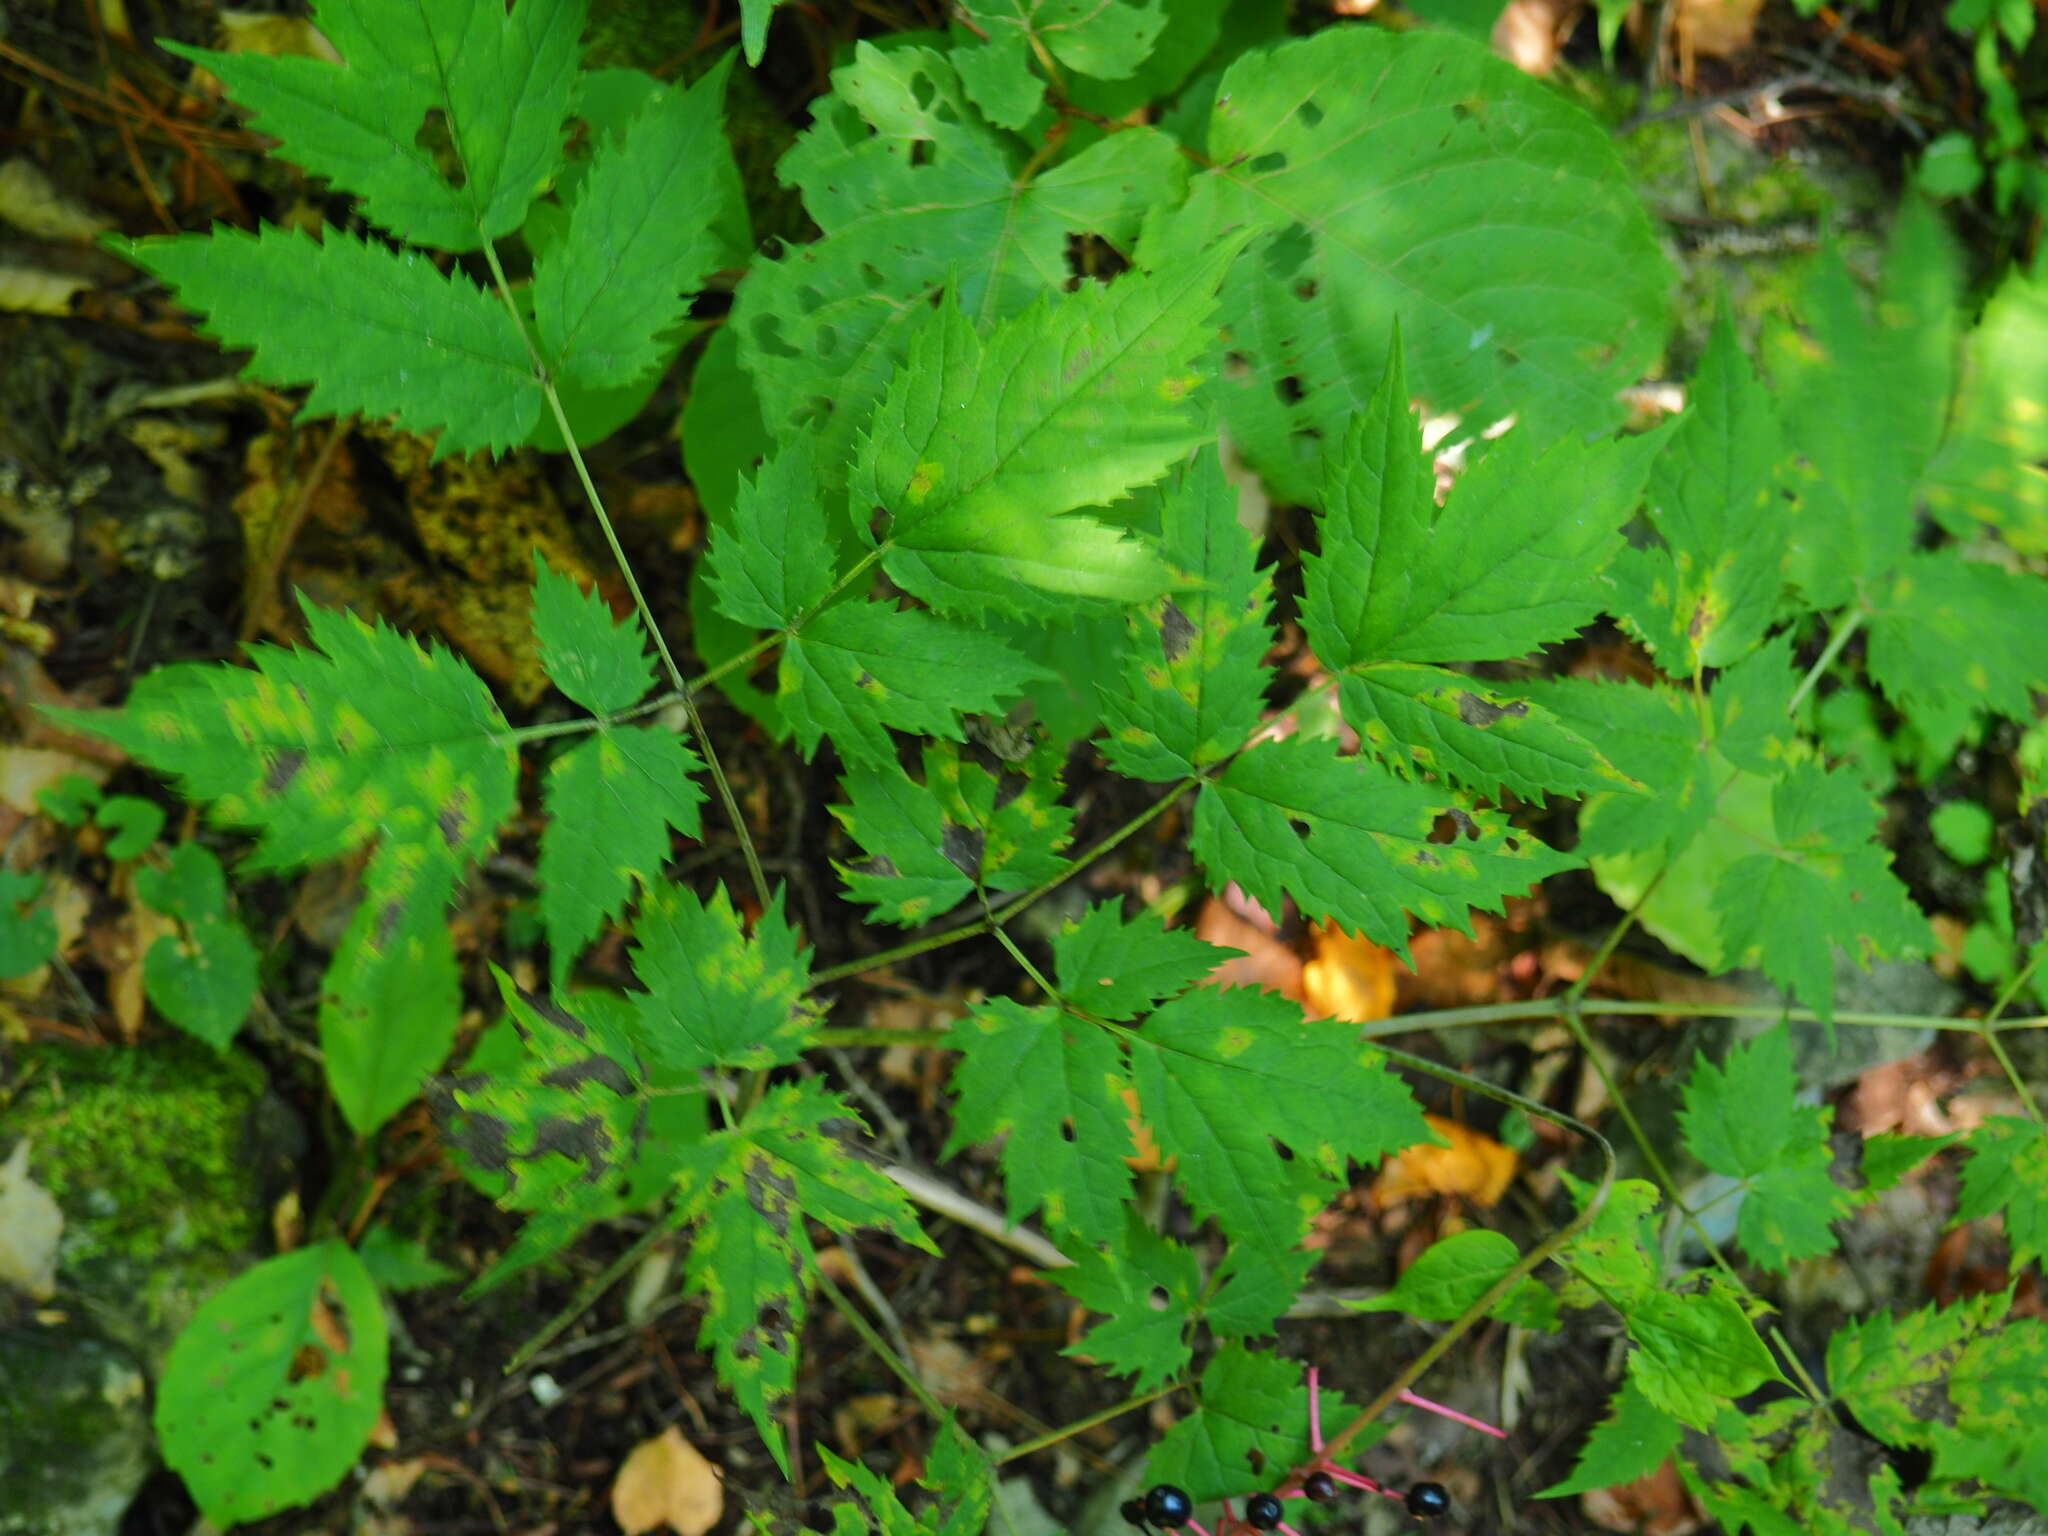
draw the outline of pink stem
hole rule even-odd
[[[1322,1468],[1336,1481],[1370,1492],[1383,1492],[1382,1487],[1370,1478],[1333,1466]]]
[[[1284,1521],[1283,1521],[1278,1523],[1277,1530],[1285,1536],[1300,1536],[1300,1533],[1296,1531]]]
[[[1186,1522],[1188,1528],[1194,1531],[1197,1536],[1211,1536],[1198,1522],[1191,1519]]]
[[[1307,1494],[1304,1490],[1298,1488],[1282,1492],[1277,1495],[1280,1499],[1285,1500],[1306,1498]]]
[[[1408,1405],[1421,1408],[1453,1421],[1497,1438],[1506,1439],[1505,1431],[1470,1416],[1407,1391],[1403,1390],[1399,1395],[1400,1400]]]
[[[1324,1446],[1320,1428],[1318,1367],[1312,1365],[1307,1368],[1307,1385],[1309,1400],[1309,1427],[1312,1453],[1319,1454]]]

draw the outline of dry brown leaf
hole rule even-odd
[[[1581,1511],[1597,1528],[1641,1536],[1686,1536],[1706,1524],[1703,1514],[1693,1502],[1673,1462],[1668,1459],[1660,1468],[1642,1478],[1612,1488],[1589,1491],[1581,1497]]]
[[[1392,952],[1360,936],[1353,936],[1337,926],[1314,928],[1315,956],[1300,967],[1304,1010],[1311,1018],[1332,1018],[1349,1023],[1366,1023],[1391,1016],[1396,996],[1396,961]]]
[[[638,1536],[664,1526],[683,1536],[702,1536],[716,1525],[723,1513],[723,1485],[716,1470],[672,1424],[663,1433],[636,1446],[620,1469],[611,1489],[612,1515],[627,1536]]]
[[[1509,0],[1496,22],[1490,40],[1495,51],[1525,73],[1538,76],[1547,75],[1555,68],[1565,39],[1569,36],[1584,0]]]
[[[911,1363],[916,1373],[936,1399],[945,1406],[958,1407],[971,1405],[982,1401],[993,1369],[993,1362],[976,1356],[952,1339],[939,1335],[925,1335],[909,1339]]]
[[[1205,984],[1223,988],[1248,985],[1279,994],[1297,1002],[1303,1002],[1302,961],[1293,948],[1275,937],[1270,921],[1260,923],[1233,910],[1225,900],[1211,896],[1200,909],[1194,928],[1195,936],[1212,945],[1243,950],[1242,955],[1219,964],[1206,979]]]
[[[1674,32],[1697,58],[1727,58],[1746,49],[1752,44],[1757,17],[1762,7],[1762,0],[1679,0],[1673,19]]]
[[[1520,1168],[1516,1152],[1490,1137],[1441,1116],[1425,1115],[1426,1122],[1450,1144],[1446,1146],[1421,1145],[1409,1147],[1388,1160],[1371,1186],[1371,1196],[1382,1206],[1397,1204],[1425,1194],[1464,1196],[1482,1209],[1497,1204]]]

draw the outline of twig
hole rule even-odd
[[[881,1171],[914,1202],[1023,1255],[1040,1268],[1055,1269],[1069,1267],[1074,1263],[1038,1232],[1010,1224],[1004,1216],[932,1176],[900,1164],[883,1164]]]

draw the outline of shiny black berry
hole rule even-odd
[[[1303,1481],[1302,1490],[1311,1501],[1326,1502],[1336,1497],[1338,1492],[1338,1484],[1327,1472],[1318,1471],[1311,1474]]]
[[[1192,1517],[1193,1505],[1189,1495],[1179,1487],[1161,1484],[1149,1489],[1143,1497],[1143,1510],[1146,1520],[1153,1525],[1168,1528],[1176,1528],[1185,1524]]]
[[[1121,1506],[1120,1512],[1124,1520],[1133,1525],[1141,1527],[1146,1525],[1145,1505],[1141,1499],[1126,1500]]]
[[[1450,1508],[1450,1501],[1444,1486],[1433,1482],[1422,1482],[1413,1486],[1406,1495],[1406,1506],[1409,1512],[1418,1518],[1430,1518],[1446,1514]]]
[[[1258,1530],[1271,1530],[1278,1526],[1284,1513],[1282,1501],[1272,1493],[1260,1492],[1247,1498],[1245,1519],[1247,1524]]]

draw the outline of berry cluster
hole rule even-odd
[[[1451,1504],[1443,1485],[1426,1481],[1415,1484],[1404,1494],[1360,1473],[1338,1466],[1326,1457],[1320,1422],[1317,1367],[1307,1368],[1311,1459],[1290,1475],[1277,1491],[1261,1491],[1246,1497],[1243,1517],[1234,1514],[1229,1499],[1222,1502],[1222,1517],[1213,1536],[1248,1536],[1277,1530],[1283,1536],[1301,1536],[1282,1519],[1285,1500],[1299,1497],[1323,1503],[1335,1498],[1343,1485],[1401,1500],[1410,1514],[1421,1520],[1445,1515]],[[1185,1490],[1170,1484],[1159,1484],[1121,1506],[1124,1519],[1143,1530],[1173,1531],[1187,1526],[1198,1536],[1213,1535],[1192,1518],[1193,1502]],[[1503,1439],[1504,1431],[1404,1391],[1401,1400]]]

